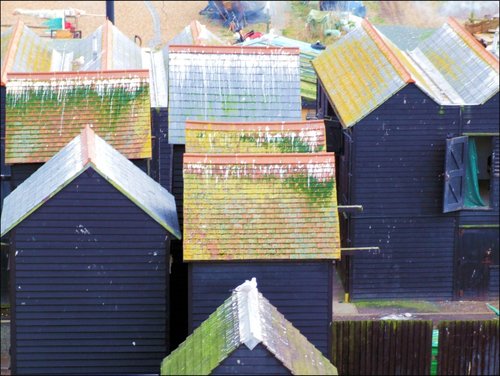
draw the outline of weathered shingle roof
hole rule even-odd
[[[6,99],[6,163],[35,163],[47,161],[64,145],[81,132],[84,125],[91,124],[98,133],[115,148],[130,159],[151,158],[151,131],[149,85],[149,75],[147,70],[128,71],[31,74],[17,74],[9,75]]]
[[[323,86],[343,125],[347,127],[355,124],[409,83],[414,83],[441,105],[475,105],[484,103],[499,90],[498,79],[498,58],[486,51],[479,42],[454,20],[450,19],[448,23],[420,43],[416,49],[406,53],[379,32],[367,21],[363,19],[362,26],[343,37],[313,61],[313,65]]]
[[[226,155],[184,154],[184,261],[215,260],[325,259],[334,259],[340,257],[339,230],[336,191],[334,159],[334,153],[298,154],[248,154]]]
[[[310,43],[272,34],[267,34],[259,38],[251,39],[247,39],[240,45],[249,46],[264,46],[287,47],[296,47],[300,49],[300,68],[301,90],[301,96],[305,99],[314,101],[316,98],[316,87],[317,79],[316,74],[311,64],[311,60],[317,57],[322,51],[312,48]]]
[[[301,119],[299,52],[297,48],[252,47],[220,46],[214,47],[192,46],[169,46],[169,143],[185,144],[185,120],[248,121],[281,121]]]
[[[499,91],[499,59],[490,53],[462,26],[451,18],[449,21],[428,38],[420,43],[417,48],[409,53],[413,61],[426,75],[427,80],[435,83],[446,96],[440,103],[444,104],[471,105],[484,103]],[[435,93],[429,93],[432,97],[436,98]]]
[[[167,357],[163,361],[161,365],[161,375],[209,375],[223,361],[240,346],[245,345],[251,350],[260,343],[286,367],[293,375],[337,375],[337,369],[258,291],[255,278],[237,287],[229,298],[205,321],[175,350]]]
[[[109,21],[107,21],[88,36],[82,39],[49,39],[40,37],[19,20],[15,26],[2,33],[2,54],[1,85],[7,85],[7,74],[14,73],[74,72],[83,71],[136,70],[145,68],[150,70],[151,102],[151,107],[167,107],[168,103],[167,92],[167,77],[165,67],[163,52],[145,48],[141,48]]]
[[[296,152],[307,153],[322,152],[326,151],[326,143],[325,126],[323,120],[313,120],[315,121],[257,122],[246,123],[224,122],[208,122],[186,121],[186,153],[195,153],[224,154],[231,153],[292,153]]]
[[[394,55],[370,24],[364,19],[362,26],[350,32],[329,47],[320,55],[312,61],[313,65],[324,88],[336,110],[344,126],[352,125],[368,114],[412,80],[404,67]]]
[[[176,211],[175,201],[172,195],[126,158],[93,132],[89,126],[77,136],[5,198],[1,219],[2,236],[11,230],[56,194],[87,169],[92,168],[117,189],[177,238],[181,238]]]

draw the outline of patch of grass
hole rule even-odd
[[[370,300],[368,301],[358,301],[352,302],[359,308],[398,308],[408,310],[413,310],[419,312],[437,312],[439,311],[438,307],[434,304],[430,302],[426,301],[414,300]]]

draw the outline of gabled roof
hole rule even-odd
[[[185,120],[254,121],[281,121],[301,119],[300,78],[299,63],[299,49],[293,48],[217,46],[173,46],[169,46],[169,142],[175,144],[185,144]]]
[[[204,122],[187,120],[186,125],[186,153],[195,153],[223,154],[232,153],[291,153],[296,152],[305,153],[326,152],[326,145],[325,125],[323,120],[306,121],[264,122],[237,123],[233,122]]]
[[[421,42],[415,50],[411,51],[409,55],[417,66],[426,73],[427,81],[432,81],[439,87],[441,91],[446,93],[449,98],[441,104],[475,105],[484,103],[499,91],[499,59],[489,52],[477,41],[475,37],[456,21],[450,18],[447,23],[428,38]]]
[[[162,52],[140,47],[130,39],[108,20],[91,34],[83,39],[49,39],[40,37],[20,20],[15,25],[2,33],[2,54],[1,85],[7,85],[7,74],[14,73],[74,72],[83,71],[134,70],[146,68],[150,70],[151,98],[152,107],[167,107],[167,79]]]
[[[64,145],[81,132],[85,125],[90,124],[108,142],[129,159],[151,158],[151,132],[149,84],[149,73],[145,70],[131,71],[85,72],[74,72],[34,74],[10,74],[6,92],[6,163],[37,163],[47,161]]]
[[[410,74],[394,55],[390,49],[374,29],[367,21],[363,19],[362,26],[350,32],[331,45],[320,55],[311,62],[331,102],[334,106],[340,119],[344,126],[351,126],[364,117],[402,88],[408,83],[412,81]]]
[[[171,194],[136,166],[97,135],[87,126],[84,130],[14,190],[10,195],[5,198],[1,219],[1,237],[11,230],[86,170],[92,168],[124,195],[144,211],[163,227],[175,236],[180,239],[181,235],[179,228],[174,197]]]
[[[448,23],[420,43],[415,50],[405,53],[379,32],[368,21],[363,20],[361,27],[351,32],[332,45],[323,53],[313,61],[313,65],[323,86],[343,125],[347,127],[354,125],[409,83],[414,83],[438,103],[442,105],[475,105],[484,103],[498,91],[498,59],[488,52],[463,28],[451,18]]]
[[[264,46],[287,47],[296,47],[300,49],[300,68],[301,90],[301,95],[304,99],[316,101],[316,89],[317,79],[316,74],[311,64],[311,60],[317,57],[322,51],[312,48],[310,43],[305,42],[273,34],[266,34],[261,37],[253,39],[247,39],[240,45],[249,46]]]
[[[184,154],[184,261],[221,260],[321,259],[335,259],[340,257],[339,226],[336,193],[334,153],[303,154],[232,154],[226,155]]]
[[[258,291],[255,277],[250,281],[246,281],[235,289],[230,297],[206,320],[175,350],[161,362],[161,375],[209,375],[240,346],[246,345],[251,351],[260,343],[294,375],[337,375],[337,369]]]
[[[194,20],[188,25],[167,44],[170,45],[221,45],[225,44],[222,40],[213,33],[208,30],[207,27],[196,20]]]

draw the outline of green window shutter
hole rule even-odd
[[[444,175],[444,188],[443,211],[445,213],[462,209],[464,206],[465,193],[466,187],[466,169],[468,153],[468,137],[465,136],[448,139],[446,141],[445,174]]]

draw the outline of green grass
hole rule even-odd
[[[439,311],[438,307],[434,304],[430,302],[426,301],[412,300],[371,300],[369,301],[357,301],[353,302],[357,308],[398,308],[408,310],[412,310],[420,312],[437,312]]]

